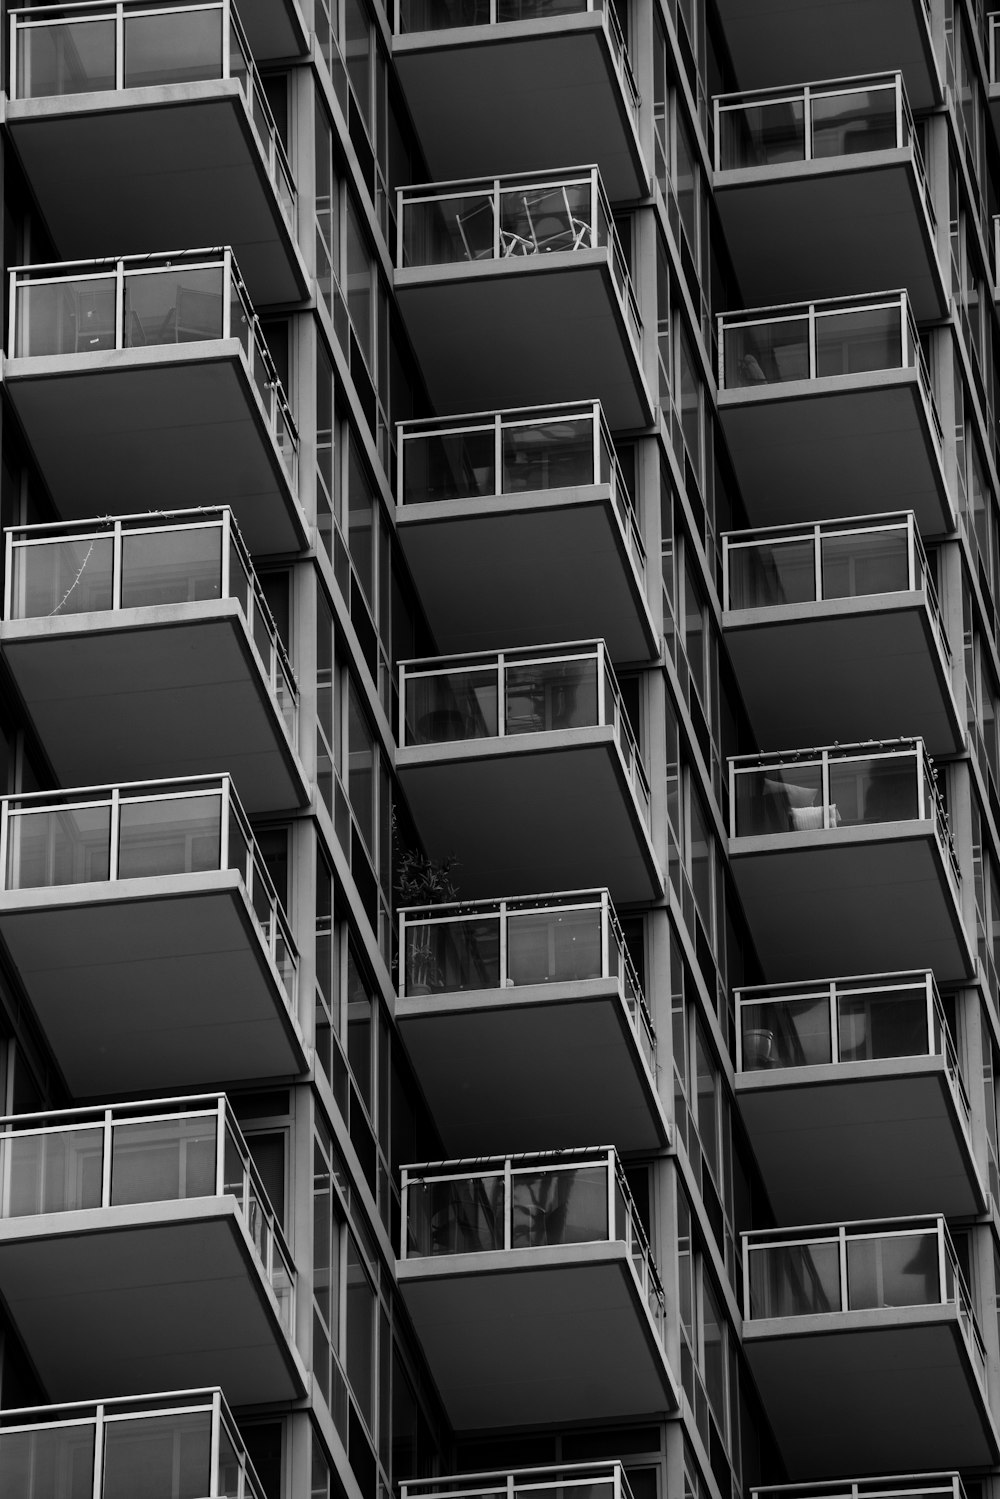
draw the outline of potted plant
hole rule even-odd
[[[397,908],[417,907],[457,901],[459,893],[451,874],[459,862],[454,853],[436,860],[403,844],[394,816],[392,825],[393,841],[393,877]],[[429,994],[439,988],[444,977],[435,952],[434,928],[421,926],[409,929],[406,950],[399,957],[403,973],[403,987],[407,995]]]

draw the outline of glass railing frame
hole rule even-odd
[[[956,1473],[941,1472],[937,1473],[893,1475],[855,1480],[833,1480],[796,1484],[754,1486],[749,1490],[751,1499],[967,1499],[962,1478]]]
[[[505,194],[513,192],[588,186],[590,193],[589,243],[560,253],[574,256],[582,251],[608,250],[611,262],[612,282],[636,352],[640,354],[642,345],[642,320],[631,278],[598,166],[592,164],[561,172],[529,172],[410,185],[396,189],[396,270],[427,270],[472,264],[482,268],[507,259],[534,261],[540,252],[536,249],[522,255],[504,248],[501,226],[501,201]],[[493,217],[493,255],[488,259],[472,261],[453,260],[416,267],[408,267],[404,255],[405,233],[405,210],[410,204],[452,201],[461,197],[485,199],[488,193],[492,195]],[[606,241],[601,238],[602,222],[606,230]]]
[[[650,825],[650,784],[623,701],[607,648],[603,639],[552,645],[546,648],[525,647],[495,652],[464,653],[447,657],[413,658],[399,662],[399,716],[397,745],[401,748],[434,748],[440,741],[430,741],[421,747],[408,744],[406,689],[407,680],[476,671],[495,666],[497,674],[498,710],[505,701],[506,666],[555,665],[568,660],[594,658],[597,664],[597,723],[586,727],[613,728],[617,752],[647,830]],[[498,711],[498,735],[460,741],[467,744],[487,744],[494,738],[519,740],[530,746],[535,733],[510,735],[505,732],[503,711]],[[567,729],[554,731],[573,735],[578,729]]]
[[[762,773],[766,770],[801,769],[820,764],[823,823],[819,831],[850,835],[861,827],[883,827],[906,826],[912,819],[901,819],[885,823],[861,823],[837,825],[831,821],[830,764],[848,761],[914,757],[918,795],[918,822],[931,822],[948,871],[954,894],[958,896],[962,884],[956,851],[942,797],[936,782],[936,771],[920,737],[903,737],[894,741],[873,740],[866,743],[812,747],[794,751],[778,751],[729,757],[729,838],[787,836],[799,838],[802,833],[742,835],[736,831],[736,777],[743,773]]]
[[[400,1483],[400,1499],[499,1499],[502,1493],[506,1499],[518,1499],[536,1492],[549,1493],[555,1489],[570,1491],[576,1487],[590,1487],[604,1480],[611,1490],[611,1499],[632,1499],[632,1493],[622,1461],[614,1460],[539,1466],[516,1469],[502,1469],[407,1480]]]
[[[250,384],[264,408],[266,424],[294,489],[298,480],[299,435],[291,409],[231,247],[211,247],[194,250],[18,265],[9,270],[9,349],[16,352],[18,332],[18,288],[39,284],[57,285],[77,281],[115,280],[114,352],[133,351],[125,336],[125,279],[147,274],[156,276],[171,270],[223,270],[222,341],[237,340]],[[246,346],[232,326],[232,292],[236,293],[247,324],[248,336]],[[200,347],[200,339],[186,344],[145,344],[134,347],[147,352],[170,347]],[[254,369],[259,359],[270,398],[265,405]],[[10,358],[76,358],[72,353],[44,356],[22,355],[12,352]],[[283,431],[287,437],[287,450],[282,438]]]
[[[219,873],[231,870],[239,874],[259,938],[270,959],[291,1013],[296,1014],[298,954],[287,915],[282,907],[229,773],[12,794],[0,798],[0,894],[29,894],[33,891],[70,887],[47,885],[24,887],[8,883],[8,858],[11,818],[41,813],[110,807],[109,880],[89,883],[106,883],[118,881],[120,809],[122,804],[219,797],[221,822]],[[233,863],[230,830],[234,822],[238,826],[245,854],[242,864]],[[266,931],[257,912],[255,894],[258,881],[263,891],[269,911]],[[289,980],[284,977],[278,951],[280,942],[286,955]]]
[[[498,485],[496,497],[511,497],[511,492],[504,489],[503,433],[519,427],[543,427],[548,420],[555,424],[569,420],[590,420],[593,426],[593,485],[601,485],[601,444],[608,456],[611,476],[610,485],[613,508],[624,541],[640,581],[645,585],[646,553],[636,513],[613,442],[611,430],[599,399],[591,401],[558,403],[553,405],[513,408],[443,417],[414,419],[396,423],[396,447],[398,455],[396,479],[396,504],[402,510],[406,508],[405,486],[406,444],[427,437],[445,437],[494,431],[494,471]],[[548,494],[550,489],[528,491],[534,494]],[[467,497],[472,503],[478,497]]]
[[[123,536],[203,529],[221,530],[220,601],[231,599],[239,604],[247,637],[278,714],[288,728],[293,749],[297,748],[299,691],[295,674],[231,507],[223,506],[180,510],[132,513],[100,520],[48,522],[4,528],[6,568],[2,618],[9,623],[25,623],[37,618],[74,618],[52,612],[44,616],[14,612],[14,552],[70,540],[87,541],[112,539],[112,614],[122,611]],[[234,552],[243,573],[251,606],[251,618],[247,618],[238,594],[231,591]],[[261,656],[254,625],[259,614],[269,641],[268,660]],[[281,705],[286,692],[291,711],[287,715]]]
[[[930,1306],[954,1306],[965,1341],[973,1360],[984,1394],[987,1388],[987,1355],[984,1341],[946,1219],[940,1213],[878,1220],[862,1220],[839,1224],[742,1231],[743,1318],[746,1327],[761,1321],[790,1321],[798,1316],[817,1317],[839,1317],[856,1312],[850,1305],[847,1251],[848,1241],[909,1237],[933,1232],[937,1237],[940,1301],[914,1303],[913,1307]],[[754,1249],[807,1247],[821,1244],[837,1244],[841,1307],[835,1311],[795,1313],[776,1318],[754,1317],[750,1297],[750,1254]],[[883,1317],[911,1307],[863,1308],[866,1313]],[[954,1294],[948,1295],[949,1271]]]
[[[397,996],[400,1002],[412,997],[407,994],[407,930],[428,925],[459,924],[496,915],[499,925],[499,989],[517,988],[509,977],[507,919],[509,915],[586,910],[599,911],[601,920],[601,973],[593,977],[611,982],[616,976],[611,970],[610,955],[612,940],[617,948],[621,969],[617,975],[617,987],[632,1030],[652,1078],[656,1077],[656,1031],[608,889],[589,891],[554,892],[546,895],[449,902],[399,908],[397,913],[399,965]],[[626,978],[635,997],[634,1014],[626,993]],[[558,984],[576,982],[568,979],[553,981]]]
[[[995,11],[989,13],[987,17],[988,27],[988,53],[989,83],[991,87],[996,87],[1000,82],[1000,48],[998,48],[998,36],[1000,36],[1000,12]]]
[[[166,0],[71,0],[65,4],[20,8],[9,11],[10,35],[10,102],[19,102],[17,67],[18,63],[18,32],[66,22],[115,20],[115,92],[129,93],[124,76],[125,53],[124,28],[126,13],[134,11],[141,15],[216,10],[222,14],[222,37],[220,81],[232,80],[231,39],[235,38],[246,70],[246,92],[236,79],[282,213],[294,235],[297,193],[294,177],[234,0],[187,0],[187,4]],[[258,126],[258,111],[264,125],[263,135]],[[64,98],[72,95],[32,96],[37,97]]]
[[[733,990],[736,1013],[736,1076],[772,1079],[778,1085],[784,1072],[796,1071],[795,1067],[744,1068],[743,1010],[800,999],[805,1000],[826,999],[829,1005],[830,1062],[802,1064],[811,1067],[823,1066],[858,1065],[858,1059],[841,1057],[839,1003],[841,997],[898,993],[904,989],[912,989],[915,996],[923,989],[928,1039],[927,1051],[901,1054],[897,1057],[865,1059],[860,1064],[875,1070],[885,1061],[940,1056],[968,1142],[972,1144],[971,1106],[933,971],[926,969],[862,975],[847,975],[811,983],[798,981],[737,987]],[[934,1045],[936,1035],[940,1037],[940,1048]]]
[[[888,70],[883,72],[837,79],[811,81],[798,87],[777,86],[768,88],[738,91],[713,96],[714,140],[714,171],[721,174],[731,170],[769,170],[767,164],[749,168],[724,168],[721,163],[721,115],[761,105],[803,103],[803,163],[821,159],[827,164],[852,160],[851,153],[813,158],[813,104],[815,100],[883,90],[894,92],[897,150],[912,148],[919,193],[932,234],[937,223],[931,200],[926,170],[901,70]]]
[[[218,1499],[219,1456],[222,1432],[228,1437],[240,1467],[240,1491],[248,1499],[264,1499],[264,1491],[222,1390],[218,1386],[184,1391],[168,1391],[90,1401],[7,1408],[0,1412],[0,1444],[4,1436],[90,1427],[94,1430],[94,1477],[97,1499],[103,1499],[103,1436],[108,1427],[131,1421],[167,1420],[181,1416],[203,1413],[211,1417],[210,1490],[205,1499]],[[53,1419],[59,1413],[67,1413],[67,1419]],[[248,1490],[244,1484],[246,1478],[251,1483]],[[24,1420],[26,1416],[40,1419]]]
[[[813,558],[814,598],[800,602],[818,604],[832,601],[825,599],[823,585],[823,540],[846,535],[870,535],[898,530],[906,531],[908,575],[906,592],[923,592],[932,627],[945,667],[950,670],[953,658],[951,647],[947,637],[938,595],[914,513],[909,510],[872,517],[853,517],[822,521],[805,525],[797,523],[724,532],[721,536],[723,555],[723,610],[732,611],[730,576],[730,557],[735,551],[748,550],[763,541],[778,544],[813,541]],[[747,606],[739,612],[753,612],[758,608],[798,608],[798,602],[789,604],[782,603]],[[836,602],[859,601],[876,595],[858,593],[834,595]]]
[[[401,1166],[401,1203],[400,1258],[401,1262],[418,1263],[428,1257],[419,1255],[407,1256],[409,1192],[411,1183],[427,1184],[441,1181],[491,1178],[502,1178],[504,1182],[504,1244],[498,1253],[518,1253],[523,1246],[513,1245],[513,1206],[511,1183],[516,1174],[536,1174],[540,1171],[574,1171],[589,1165],[604,1167],[607,1174],[608,1235],[606,1239],[581,1242],[624,1243],[634,1279],[662,1342],[665,1336],[665,1294],[647,1237],[640,1221],[630,1189],[613,1145],[596,1147],[481,1157],[470,1161],[460,1159]],[[618,1225],[616,1192],[620,1192],[625,1208],[625,1224]],[[643,1277],[636,1268],[636,1248],[643,1263]],[[658,1312],[654,1314],[652,1302],[657,1304]]]
[[[719,391],[749,391],[757,395],[766,390],[780,395],[784,387],[801,381],[857,379],[859,374],[869,375],[911,369],[916,372],[923,402],[935,435],[939,455],[943,450],[943,429],[908,292],[901,288],[880,293],[821,299],[727,312],[718,315],[716,321],[717,351],[717,379]],[[817,322],[825,317],[843,316],[852,312],[875,312],[899,308],[901,361],[898,366],[834,375],[817,375]],[[728,386],[726,382],[725,355],[725,334],[730,329],[803,321],[808,323],[808,374],[793,382],[765,381],[761,384]]]
[[[212,1093],[153,1099],[127,1103],[78,1107],[64,1110],[48,1110],[0,1117],[0,1175],[5,1179],[0,1190],[0,1222],[7,1220],[5,1196],[9,1181],[3,1165],[7,1140],[69,1134],[101,1129],[102,1182],[100,1203],[86,1212],[111,1208],[114,1131],[116,1125],[168,1123],[191,1119],[214,1120],[216,1132],[215,1191],[210,1196],[220,1198],[233,1195],[225,1191],[225,1149],[227,1138],[232,1139],[243,1166],[243,1189],[241,1198],[234,1197],[248,1238],[256,1247],[250,1212],[251,1195],[256,1195],[267,1228],[267,1253],[258,1258],[268,1285],[274,1294],[275,1254],[282,1260],[289,1288],[288,1320],[284,1324],[289,1335],[294,1337],[294,1309],[295,1269],[291,1252],[226,1093]],[[178,1197],[152,1200],[156,1202],[191,1201],[199,1199]]]

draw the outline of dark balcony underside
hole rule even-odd
[[[919,1308],[851,1314],[854,1330],[841,1332],[829,1325],[846,1319],[813,1317],[746,1325],[744,1346],[790,1480],[811,1480],[845,1473],[925,1472],[993,1464],[998,1456],[997,1438],[952,1308]],[[796,1335],[789,1330],[791,1323],[810,1327]]]
[[[981,1213],[984,1205],[971,1149],[940,1058],[906,1059],[751,1072],[736,1080],[740,1109],[776,1215],[782,1223],[812,1223],[830,1217],[843,1221],[938,1212],[959,1217]]]
[[[433,181],[515,173],[597,163],[611,201],[646,196],[647,188],[640,150],[600,15],[594,12],[534,21],[416,33],[394,38],[393,57]]]
[[[767,981],[793,981],[805,973],[876,973],[931,968],[941,983],[970,977],[971,959],[957,901],[946,874],[945,859],[928,824],[918,823],[731,839],[732,868]]]
[[[650,1078],[614,983],[597,980],[428,996],[397,1001],[395,1019],[448,1155],[456,1157],[584,1146],[595,1140],[608,1141],[622,1152],[655,1152],[667,1144],[666,1125]]]
[[[395,282],[399,305],[438,414],[599,399],[612,429],[647,427],[652,420],[652,410],[642,373],[611,278],[610,264],[606,250],[561,251],[508,260],[397,271]]]
[[[492,898],[500,891],[515,895],[551,890],[609,887],[616,903],[648,901],[662,893],[662,879],[609,728],[517,735],[506,741],[488,740],[399,751],[397,770],[424,843],[432,857],[458,855],[462,898]]]
[[[728,171],[717,176],[716,198],[745,306],[767,306],[871,292],[884,287],[906,287],[917,319],[944,317],[948,304],[929,224],[919,195],[915,166],[909,150],[892,150],[764,169]]]
[[[235,341],[4,361],[4,383],[61,518],[71,520],[185,506],[231,504],[249,549],[255,554],[295,552],[305,544],[305,527],[288,478]]]
[[[931,755],[959,753],[965,737],[923,594],[893,594],[807,605],[731,611],[724,618],[726,641],[760,749],[777,750],[791,744],[851,743],[906,734],[922,736]]]
[[[308,295],[308,286],[291,233],[282,212],[235,80],[133,89],[9,103],[6,126],[61,260],[225,245],[232,247],[254,305],[297,301]]]
[[[245,31],[252,56],[258,65],[280,60],[300,57],[308,53],[308,32],[305,26],[296,0],[238,0],[238,12]]]
[[[251,814],[300,807],[308,801],[308,787],[293,754],[285,728],[256,661],[236,601],[226,600],[12,623],[0,627],[0,646],[61,786],[83,786],[230,771],[244,808]]]
[[[901,70],[912,109],[919,111],[932,107],[941,97],[929,30],[920,0],[798,0],[791,6],[784,0],[720,0],[719,9],[739,88],[748,90],[776,85],[801,85],[804,80],[851,78],[883,71]]]
[[[542,644],[551,640],[604,638],[614,661],[648,661],[656,652],[656,639],[646,602],[617,522],[608,485],[463,500],[404,505],[398,512],[398,534],[439,649],[445,654]]]
[[[235,1215],[232,1199],[206,1200],[55,1214],[0,1224],[0,1293],[50,1400],[69,1401],[91,1398],[95,1390],[117,1397],[220,1384],[234,1405],[294,1399],[305,1392],[275,1311]]]
[[[624,1244],[583,1244],[561,1248],[460,1255],[398,1263],[399,1286],[450,1421],[457,1430],[560,1424],[666,1414],[677,1406],[672,1382],[626,1258]]]
[[[254,926],[236,874],[227,872],[21,892],[0,896],[0,934],[72,1094],[76,1099],[147,1095],[169,1090],[300,1075],[303,1070],[302,1047]]]

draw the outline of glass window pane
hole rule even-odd
[[[117,1123],[113,1126],[111,1199],[113,1204],[170,1201],[217,1195],[216,1152],[217,1125],[213,1119],[196,1118],[158,1121]]]
[[[190,602],[221,597],[222,571],[222,531],[220,526],[196,528],[175,527],[168,530],[124,534],[122,540],[122,608]]]
[[[201,1499],[210,1490],[211,1416],[207,1411],[109,1422],[105,1431],[103,1499]]]
[[[147,87],[222,78],[222,10],[216,9],[170,11],[154,14],[130,16],[126,10],[124,22],[124,41],[125,47],[124,78],[126,87]]]
[[[221,796],[207,795],[122,803],[120,811],[119,878],[136,878],[179,873],[204,872],[221,868]]]

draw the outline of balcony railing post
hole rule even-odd
[[[508,912],[506,900],[501,900],[499,911],[499,976],[501,988],[506,988],[508,984],[508,964],[509,960],[508,941]]]
[[[210,1443],[210,1499],[218,1499],[218,1479],[220,1462],[222,1417],[221,1408],[221,1393],[217,1388],[212,1395],[212,1417]]]
[[[849,1294],[847,1264],[847,1241],[846,1230],[842,1225],[838,1230],[838,1252],[841,1311],[845,1312],[849,1310]]]
[[[113,546],[112,561],[112,610],[120,610],[122,606],[123,582],[123,530],[121,520],[116,520],[114,525],[112,539]]]
[[[829,987],[830,1008],[831,1061],[835,1063],[840,1062],[839,1033],[839,1003],[836,982],[832,980]]]
[[[124,261],[120,259],[116,262],[115,273],[115,349],[120,350],[125,348],[125,272]]]
[[[223,776],[221,781],[220,800],[220,869],[224,870],[230,867],[230,786],[228,776]]]
[[[607,891],[603,891],[601,895],[601,976],[606,979],[610,977],[609,963],[610,953],[610,922],[609,899]]]
[[[600,726],[607,726],[607,704],[606,700],[607,694],[606,673],[604,669],[603,644],[599,643],[597,651],[597,671],[598,675],[597,690],[598,722]]]
[[[599,187],[599,180],[597,168],[593,167],[590,174],[591,182],[590,196],[591,200],[591,249],[599,248],[599,203],[598,199]]]
[[[594,402],[591,409],[592,413],[593,437],[593,483],[597,486],[601,481],[601,444],[603,437],[601,426],[601,408],[599,402]],[[614,476],[612,463],[611,470],[612,491],[614,496]]]
[[[8,884],[8,844],[10,829],[11,808],[9,800],[4,800],[0,814],[0,889],[17,888]]]
[[[230,249],[226,248],[223,253],[223,313],[222,334],[224,341],[233,337],[232,324],[232,302],[233,280],[232,253]],[[228,58],[228,47],[225,52]]]
[[[221,576],[220,581],[221,595],[224,599],[232,596],[231,560],[232,538],[232,513],[227,507],[222,511],[221,524]]]
[[[607,1188],[608,1242],[615,1242],[620,1236],[627,1241],[629,1237],[628,1224],[624,1225],[624,1232],[619,1236],[616,1223],[615,1162],[614,1149],[609,1149],[606,1158]]]
[[[406,746],[406,667],[403,663],[399,668],[399,703],[398,744],[402,747]]]
[[[111,793],[109,838],[110,842],[109,855],[109,880],[117,880],[120,863],[119,855],[121,794],[119,788],[115,787]]]
[[[505,492],[503,461],[503,429],[501,413],[497,412],[494,418],[494,454],[495,476],[495,494],[500,495]]]
[[[498,736],[503,738],[507,733],[506,715],[505,668],[505,657],[501,652],[497,659],[497,714]]]
[[[17,45],[18,23],[17,17],[13,13],[10,17],[10,34],[9,38],[10,56],[10,98],[12,102],[17,100],[20,80],[18,74],[18,49]]]
[[[803,90],[803,116],[804,138],[804,161],[811,161],[813,157],[812,124],[812,98],[810,86],[806,85]]]
[[[728,612],[731,607],[730,569],[732,558],[730,539],[727,533],[723,538],[723,612]]]
[[[918,785],[918,820],[925,821],[931,817],[932,809],[927,806],[927,789],[928,769],[924,760],[924,747],[922,741],[917,741],[915,748],[915,760]]]
[[[909,591],[916,591],[918,585],[917,580],[917,556],[914,517],[913,512],[909,512],[906,520],[907,532],[908,562],[909,574],[908,579]]]
[[[901,369],[909,368],[909,327],[905,292],[900,292],[899,297],[900,319],[901,357]]]
[[[227,81],[231,76],[231,59],[230,38],[232,33],[231,18],[231,0],[222,0],[222,71],[222,78]]]
[[[9,275],[9,308],[10,326],[8,336],[8,344],[13,357],[17,357],[20,316],[17,273],[12,270]]]
[[[937,1223],[939,1282],[939,1293],[940,1301],[943,1305],[949,1299],[946,1294],[947,1280],[947,1255],[946,1251],[944,1219],[939,1217]],[[958,1278],[956,1273],[955,1278],[955,1304],[958,1308],[960,1300],[959,1293]]]
[[[216,1195],[223,1196],[225,1181],[226,1108],[225,1097],[220,1095],[217,1106],[216,1143]]]
[[[937,1055],[934,1042],[936,1017],[931,973],[929,971],[925,976],[926,1009],[928,1044],[928,1055]],[[941,1055],[945,1055],[947,1051],[944,1031],[942,1026],[941,1043]]]
[[[124,63],[124,5],[120,2],[116,7],[115,18],[115,89],[121,91],[125,86]]]
[[[509,1251],[512,1247],[512,1222],[513,1212],[512,1189],[512,1162],[509,1156],[504,1159],[504,1249]]]
[[[409,1228],[408,1211],[409,1178],[407,1168],[403,1167],[401,1171],[401,1184],[400,1189],[401,1199],[400,1260],[407,1260],[408,1233]]]
[[[895,80],[896,124],[897,130],[897,147],[901,149],[906,143],[904,136],[904,116],[902,82],[902,74],[896,73]]]
[[[721,159],[721,116],[720,101],[717,95],[713,101],[713,114],[714,136],[714,170],[717,172],[722,170]]]
[[[102,1135],[102,1167],[101,1208],[111,1206],[113,1139],[114,1135],[112,1110],[109,1108],[104,1111]]]
[[[816,602],[821,602],[823,598],[822,553],[822,543],[821,526],[817,523],[814,528],[814,586]]]
[[[736,770],[734,762],[731,758],[728,765],[729,817],[729,834],[730,838],[738,836],[737,821],[736,782]]]
[[[830,756],[828,750],[823,750],[821,760],[821,778],[823,809],[823,826],[825,830],[831,826],[830,817],[831,796],[830,791]]]
[[[12,617],[13,601],[13,562],[14,558],[13,531],[8,529],[5,541],[5,565],[4,610],[4,619],[9,621]]]
[[[103,1404],[98,1404],[95,1410],[94,1437],[93,1486],[93,1493],[94,1499],[102,1499],[104,1487],[103,1480],[103,1471],[105,1444],[104,1440],[105,1430],[105,1408]]]
[[[815,304],[810,303],[808,309],[808,348],[809,378],[814,380],[817,376],[817,349],[816,344],[817,324]]]
[[[501,219],[501,196],[500,179],[496,178],[493,182],[493,207],[494,211],[493,234],[493,256],[495,260],[501,258],[501,247],[502,243],[500,227]]]
[[[751,1294],[750,1263],[749,1258],[750,1250],[747,1233],[743,1232],[741,1236],[741,1251],[743,1282],[743,1313],[746,1320],[751,1318]]]

